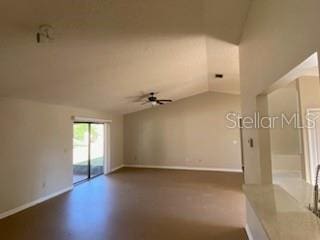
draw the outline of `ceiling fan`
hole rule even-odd
[[[143,105],[146,104],[150,103],[153,105],[151,106],[162,105],[166,103],[172,102],[172,100],[168,99],[159,99],[154,95],[157,93],[151,92],[147,97],[146,101],[142,103]]]

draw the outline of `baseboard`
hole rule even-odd
[[[126,165],[121,164],[123,165],[121,165],[110,170],[110,172],[108,174],[112,173],[124,167]]]
[[[242,173],[242,169],[238,169],[222,168],[213,168],[197,167],[179,166],[167,166],[149,165],[145,165],[127,164],[123,164],[119,166],[112,169],[111,170],[109,173],[112,173],[120,169],[125,167],[132,168],[138,168],[163,169],[182,170],[204,171],[210,171],[225,172],[229,172]]]
[[[301,175],[301,171],[297,170],[281,170],[273,169],[272,172],[276,174],[288,174]]]
[[[166,169],[179,170],[183,170],[202,171],[208,171],[225,172],[229,172],[242,173],[242,170],[240,169],[219,168],[213,168],[197,167],[179,166],[166,166],[148,165],[140,165],[124,164],[123,167],[136,168],[145,168],[162,169]]]
[[[252,234],[250,228],[248,224],[246,224],[245,229],[247,235],[249,240],[254,240],[252,236]]]
[[[58,196],[64,193],[71,191],[73,188],[73,186],[67,188],[49,195],[38,199],[29,203],[27,203],[23,205],[5,212],[1,213],[0,214],[0,219],[2,219],[17,213],[22,211],[28,208],[32,207],[48,200]]]

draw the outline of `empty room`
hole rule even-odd
[[[320,2],[316,0],[106,0],[51,1],[45,0],[17,1],[1,0],[0,5],[0,164],[0,239],[7,240],[193,240],[320,240],[320,198],[319,194],[320,164],[320,90],[319,70],[320,34]]]

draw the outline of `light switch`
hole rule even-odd
[[[254,146],[254,142],[252,138],[251,137],[248,141],[250,147],[253,148]]]

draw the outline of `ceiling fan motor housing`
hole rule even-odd
[[[151,96],[147,99],[152,102],[158,101],[157,100],[157,98],[152,95],[153,96]]]

